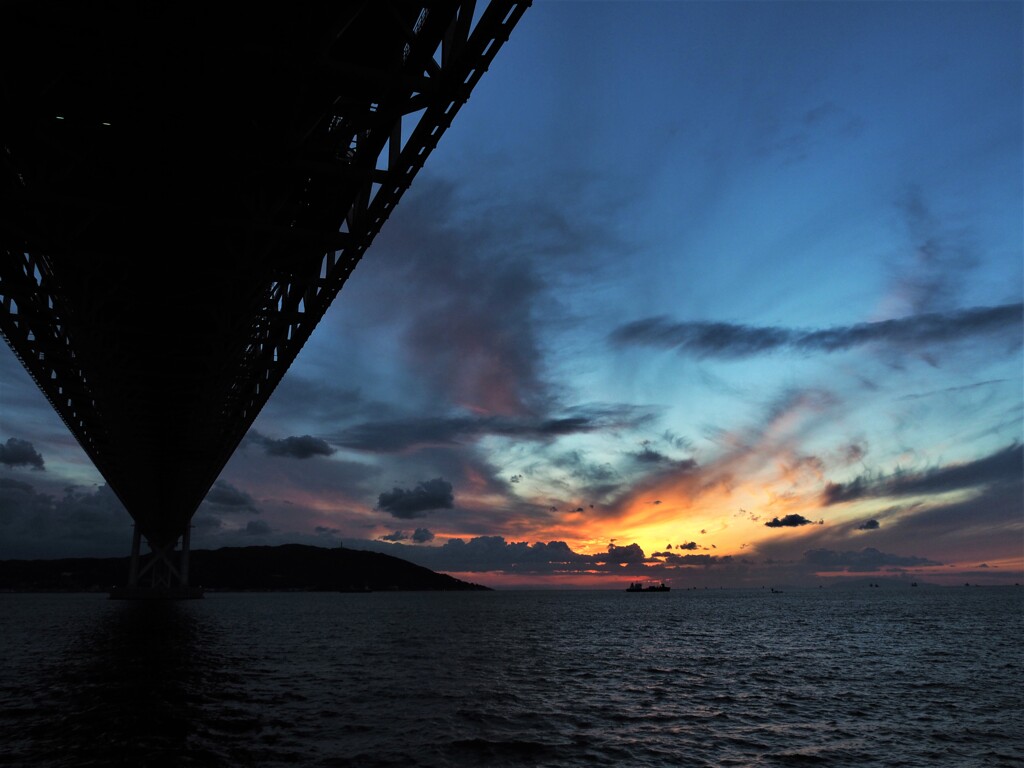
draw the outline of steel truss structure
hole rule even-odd
[[[530,3],[494,0],[479,10],[474,2],[385,0],[251,4],[6,1],[0,13],[0,332],[123,504],[154,551],[166,553],[188,531],[190,520],[231,455]]]

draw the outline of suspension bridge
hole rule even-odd
[[[135,521],[127,595],[147,588],[189,597],[189,521],[246,432],[531,3],[375,0],[356,2],[236,3],[6,0],[0,9],[0,333]],[[143,540],[154,553],[139,566]]]

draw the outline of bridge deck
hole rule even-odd
[[[315,2],[260,4],[7,1],[0,10],[0,196],[0,331],[152,543],[176,540],[272,391],[529,3],[494,1],[476,19],[474,2]]]

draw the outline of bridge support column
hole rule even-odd
[[[131,556],[129,578],[128,586],[134,588],[138,586],[139,564],[141,541],[141,530],[136,523],[133,527],[132,549]]]
[[[189,583],[189,568],[190,538],[191,524],[189,523],[186,527],[181,539],[182,547],[179,558],[180,572],[180,585],[188,589]]]
[[[151,556],[148,561],[140,567],[141,532],[137,524],[133,532],[132,550],[127,587],[111,589],[110,597],[114,599],[192,599],[202,597],[202,588],[189,587],[190,524],[181,537],[182,548],[175,558],[178,541],[174,540],[160,547],[150,544]]]

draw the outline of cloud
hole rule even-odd
[[[920,472],[904,472],[888,476],[873,477],[862,475],[845,484],[828,483],[822,495],[822,503],[830,505],[869,498],[935,494],[1018,480],[1024,473],[1024,445],[1013,444],[976,461],[950,465]]]
[[[436,178],[422,178],[414,194],[403,200],[403,230],[390,230],[380,246],[386,249],[393,237],[415,238],[415,247],[402,247],[403,257],[385,289],[403,330],[401,338],[407,365],[416,372],[419,384],[429,389],[435,401],[466,406],[489,414],[528,415],[545,410],[550,394],[543,378],[537,326],[539,308],[550,304],[543,298],[550,288],[539,275],[531,249],[516,249],[513,240],[538,236],[543,222],[535,221],[534,226],[510,231],[508,218],[528,215],[518,206],[498,216],[493,203],[469,218],[453,184]]]
[[[660,556],[666,565],[679,566],[705,566],[731,564],[733,561],[733,557],[728,555],[724,556],[710,555],[703,554],[695,555],[691,554],[681,555],[673,553],[660,553]]]
[[[933,214],[920,187],[912,184],[895,203],[902,217],[911,241],[900,253],[904,263],[895,265],[893,298],[907,306],[914,312],[934,311],[952,303],[966,281],[969,272],[979,261],[976,245],[968,228],[954,229],[947,226]]]
[[[643,319],[620,326],[610,334],[610,341],[617,346],[643,346],[673,349],[683,354],[704,358],[743,358],[785,349],[803,352],[838,352],[870,344],[883,344],[903,348],[913,348],[948,343],[984,335],[1008,334],[1015,346],[1021,345],[1024,305],[1019,303],[990,307],[979,307],[942,313],[936,312],[820,330],[802,330],[774,327],[763,327],[717,322],[674,322],[663,316]]]
[[[859,132],[863,126],[862,120],[844,108],[837,105],[833,102],[827,101],[805,112],[802,118],[803,124],[810,128],[827,126],[840,133],[849,135]]]
[[[36,470],[44,470],[44,461],[42,457],[35,449],[31,442],[12,437],[4,443],[0,443],[0,463],[11,467],[22,466],[30,466]]]
[[[203,533],[223,529],[223,522],[219,517],[199,511],[191,518],[191,525],[194,530]]]
[[[534,542],[508,541],[503,536],[478,536],[467,540],[460,537],[450,539],[441,547],[417,547],[394,543],[387,545],[387,551],[432,569],[447,572],[497,572],[542,576],[559,574],[606,573],[648,573],[652,567],[662,565],[647,558],[640,546],[635,543],[623,546],[610,544],[606,553],[583,554],[573,551],[565,541]]]
[[[402,531],[397,530],[392,533],[380,536],[380,540],[384,541],[395,542],[405,541],[409,538],[408,534]]]
[[[411,519],[424,516],[428,512],[440,509],[450,509],[454,507],[453,485],[439,477],[434,479],[419,482],[415,488],[407,490],[396,487],[390,492],[381,493],[378,498],[377,508],[388,512],[394,517],[402,519]]]
[[[857,530],[876,530],[880,528],[880,523],[874,519],[870,519],[857,527]]]
[[[110,488],[104,484],[90,490],[68,487],[61,498],[38,492],[30,483],[0,477],[0,558],[37,558],[83,556],[115,556],[127,554],[132,520],[124,506]]]
[[[356,424],[329,438],[331,443],[349,449],[378,453],[396,453],[423,446],[450,446],[488,436],[497,436],[526,440],[549,441],[555,438],[609,429],[640,426],[654,417],[649,408],[626,405],[589,405],[569,409],[557,417],[457,416],[382,420]]]
[[[897,555],[884,553],[874,548],[866,548],[859,551],[838,551],[826,549],[809,550],[803,554],[803,563],[819,570],[842,570],[852,572],[868,572],[887,567],[905,567],[941,565],[941,563],[922,557]]]
[[[250,520],[247,524],[243,532],[247,535],[258,536],[270,535],[273,532],[269,524],[265,520],[260,519],[256,520]]]
[[[25,493],[34,493],[34,487],[29,483],[7,478],[0,478],[0,489],[8,489],[13,491],[17,491]]]
[[[214,483],[204,499],[204,503],[210,506],[216,513],[259,513],[259,509],[255,505],[255,501],[249,494],[239,489],[222,479],[218,479]]]
[[[367,418],[368,414],[378,414],[387,408],[381,403],[366,399],[358,387],[339,386],[338,375],[322,375],[322,369],[317,371],[315,375],[304,375],[302,361],[297,361],[275,389],[274,395],[268,402],[260,415],[270,415],[275,423],[304,422],[314,424],[338,423],[356,418]]]
[[[328,444],[325,440],[308,435],[287,437],[282,439],[273,439],[265,436],[254,430],[249,430],[248,439],[262,446],[268,455],[305,459],[315,456],[328,456],[334,453],[335,449]]]
[[[636,543],[623,546],[619,546],[611,543],[608,548],[608,559],[615,563],[641,563],[645,561],[646,557],[642,548]]]
[[[402,201],[402,221],[384,229],[375,244],[374,265],[360,268],[360,290],[347,301],[359,311],[358,327],[371,327],[376,340],[386,335],[394,353],[386,355],[391,383],[400,379],[409,385],[401,395],[415,411],[447,412],[454,409],[475,414],[537,421],[557,411],[563,385],[549,381],[543,335],[553,322],[565,321],[568,310],[559,293],[571,284],[594,278],[598,258],[622,247],[615,225],[607,217],[603,191],[595,188],[583,197],[564,173],[541,189],[517,179],[504,184],[493,175],[462,184],[427,173]],[[571,188],[576,191],[571,212],[557,204]],[[582,262],[585,253],[589,271],[566,268]],[[518,176],[515,163],[498,164]],[[501,195],[489,193],[500,187]]]
[[[1007,550],[1007,556],[1018,556],[1021,537],[1024,533],[1024,510],[1021,503],[1024,498],[1024,474],[1020,476],[986,486],[968,497],[945,503],[916,505],[911,514],[899,517],[897,529],[916,540],[923,538],[934,539],[946,538],[962,547],[967,546],[969,540],[981,540],[990,552]],[[993,538],[992,531],[1001,531],[1006,534]]]
[[[673,461],[670,457],[657,451],[645,446],[641,451],[631,454],[636,461],[645,464],[659,464]]]
[[[433,540],[435,537],[434,533],[425,528],[416,528],[413,533],[411,538],[416,543],[426,543]]]
[[[812,524],[814,521],[808,519],[798,514],[789,514],[782,518],[775,517],[770,521],[764,523],[765,526],[773,528],[782,527],[797,527]]]

